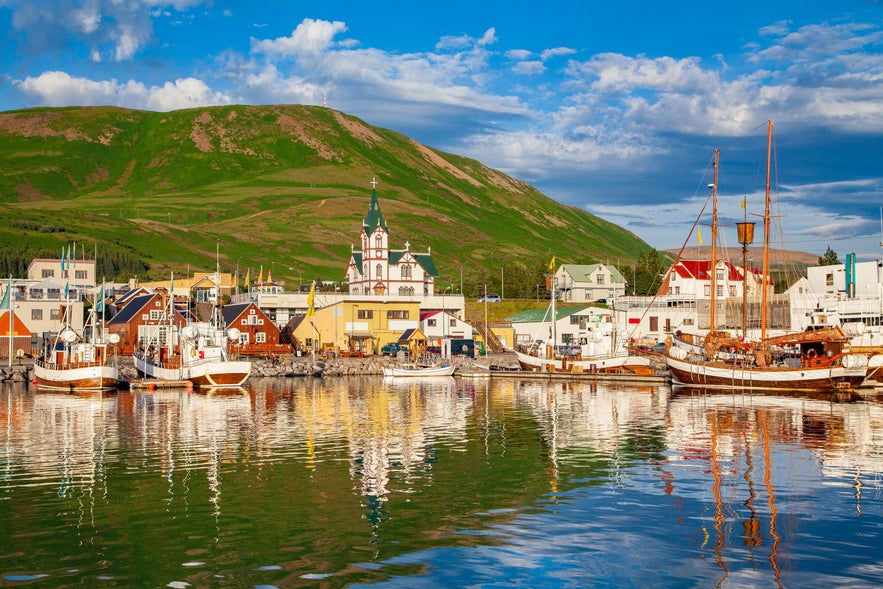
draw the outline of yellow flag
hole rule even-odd
[[[701,228],[697,228],[697,234],[698,242],[701,246],[702,242]]]
[[[307,300],[308,309],[307,310],[307,316],[308,318],[313,316],[315,311],[314,306],[315,282],[311,283],[309,294]]]
[[[549,271],[554,271],[555,267],[555,256],[553,256],[550,263],[549,267]]]
[[[250,282],[250,267],[247,271],[245,278],[245,284],[246,288],[249,286]]]
[[[261,264],[260,271],[258,281],[258,283],[259,285],[263,283],[263,268]]]
[[[746,203],[747,197],[743,197],[743,202],[742,200],[741,207],[739,208],[745,209],[746,207]]]

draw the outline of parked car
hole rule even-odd
[[[478,299],[478,303],[486,302],[490,303],[501,302],[501,296],[497,294],[490,294],[482,297]]]
[[[407,347],[394,342],[383,345],[380,351],[381,355],[387,356],[392,356],[396,355],[400,351],[407,351]]]

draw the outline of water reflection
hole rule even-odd
[[[22,387],[2,388],[3,447],[0,512],[10,532],[0,539],[0,573],[8,582],[29,575],[49,575],[53,586],[94,584],[101,578],[147,587],[186,582],[196,586],[303,585],[343,586],[359,582],[406,586],[480,585],[510,578],[510,585],[536,586],[639,585],[665,578],[670,586],[783,586],[883,582],[875,564],[879,533],[883,409],[877,402],[677,389],[516,380],[366,379],[257,379],[247,389],[220,389],[208,392],[166,391],[77,396],[38,392]]]

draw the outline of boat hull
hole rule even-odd
[[[649,376],[655,374],[649,357],[623,354],[619,355],[577,359],[544,358],[516,351],[517,359],[522,370],[533,371],[573,373],[621,374]]]
[[[444,365],[446,366],[409,368],[401,367],[387,367],[383,369],[384,376],[395,377],[427,377],[452,376],[456,370],[456,365]]]
[[[679,359],[666,355],[665,360],[675,382],[681,384],[715,388],[772,389],[796,391],[810,391],[827,390],[834,391],[851,390],[861,385],[867,373],[866,367],[847,368],[841,365],[821,367],[760,367],[748,365],[740,366],[730,364],[710,362],[695,362]]]
[[[251,362],[239,360],[216,361],[210,360],[176,366],[158,365],[143,357],[135,356],[133,358],[136,370],[142,377],[168,381],[188,381],[197,387],[240,386],[250,377]]]
[[[65,365],[57,365],[47,364],[38,360],[34,365],[35,380],[39,388],[62,391],[94,391],[113,390],[118,388],[120,383],[119,373],[116,367],[97,363],[80,363]]]

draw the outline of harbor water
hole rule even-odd
[[[258,379],[241,389],[140,391],[85,395],[44,393],[25,383],[5,383],[0,390],[0,522],[0,586],[69,587],[531,587],[883,587],[880,551],[883,541],[883,407],[875,400],[696,390],[620,384],[490,378],[385,379],[378,377]]]

